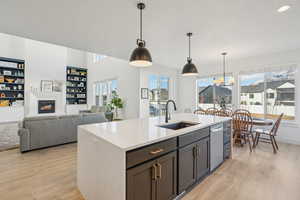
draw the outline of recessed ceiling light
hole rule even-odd
[[[290,6],[288,5],[283,5],[285,6],[281,6],[277,11],[280,13],[284,12],[290,9]]]

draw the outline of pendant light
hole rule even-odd
[[[187,64],[185,64],[184,68],[183,66],[182,75],[185,76],[194,76],[198,75],[198,71],[196,67],[192,62],[191,53],[191,39],[192,33],[187,33],[187,35],[189,39],[189,57],[187,59]]]
[[[151,55],[147,48],[145,48],[146,43],[143,39],[142,36],[142,10],[145,9],[145,4],[140,2],[140,3],[137,4],[137,7],[140,11],[140,37],[141,38],[137,39],[137,46],[138,46],[132,53],[130,59],[130,65],[137,67],[148,67],[152,65],[152,60]]]
[[[221,55],[223,56],[223,78],[221,84],[221,85],[225,86],[226,84],[225,80],[226,74],[225,70],[226,60],[225,59],[227,58],[225,58],[227,54],[227,52],[223,52]]]

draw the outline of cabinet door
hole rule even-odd
[[[173,152],[166,155],[158,159],[157,160],[157,178],[157,200],[170,200],[174,199],[177,195],[177,152]]]
[[[183,192],[184,191],[196,181],[196,145],[197,144],[193,143],[181,149],[179,149],[178,158],[178,190],[179,194]]]
[[[156,177],[157,171],[154,171],[157,169],[155,161],[151,161],[146,163],[128,170],[127,171],[127,200],[155,200],[156,198]]]
[[[197,143],[197,147],[198,149],[196,162],[197,176],[197,180],[200,179],[208,173],[210,168],[209,166],[210,164],[210,142],[209,138],[204,138],[206,139],[203,139],[198,142]]]

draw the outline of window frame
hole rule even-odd
[[[295,98],[295,102],[294,109],[295,111],[293,120],[290,120],[282,119],[282,122],[286,124],[298,124],[299,119],[298,118],[297,112],[298,108],[297,103],[299,100],[297,97],[298,92],[296,88],[298,87],[297,73],[299,73],[298,71],[297,64],[293,64],[289,65],[283,65],[275,67],[265,67],[259,70],[240,71],[237,75],[237,86],[238,92],[237,90],[238,97],[237,102],[238,100],[238,106],[236,107],[240,108],[241,102],[241,76],[245,75],[249,75],[257,73],[263,73],[264,75],[264,105],[263,103],[264,109],[264,119],[268,119],[266,118],[267,112],[267,104],[268,100],[267,95],[267,91],[265,90],[267,82],[266,79],[266,74],[272,72],[279,72],[285,70],[294,70],[295,72],[295,76],[294,80],[295,84],[295,93],[294,91]]]
[[[198,83],[199,79],[211,78],[222,77],[223,79],[223,74],[217,73],[219,74],[214,74],[202,76],[197,76],[196,79],[196,95],[195,95],[196,97],[195,102],[196,100],[196,108],[194,109],[199,109],[198,95],[199,93]],[[235,95],[234,91],[235,85],[237,82],[235,79],[235,78],[234,74],[230,72],[231,73],[226,73],[225,76],[225,80],[227,76],[228,77],[232,77],[234,79],[234,83],[231,85],[232,89],[232,94],[231,103],[232,109],[234,106],[234,93]],[[215,92],[213,95],[215,96]],[[215,102],[214,105],[215,107]]]
[[[154,89],[157,89],[159,92],[161,89],[161,78],[167,78],[168,80],[167,88],[168,94],[168,99],[170,99],[170,89],[171,89],[170,85],[171,81],[171,77],[167,75],[161,74],[149,74],[148,76],[148,80],[149,88],[148,86],[149,92],[149,94],[151,90],[150,87],[150,77],[153,76],[157,77],[157,88]],[[160,93],[159,95],[159,99],[156,101],[152,101],[150,98],[150,94],[149,97],[149,106],[148,104],[149,108],[149,116],[152,116],[150,112],[150,106],[152,102],[157,102],[155,103],[160,104],[162,102],[167,102],[167,100],[161,100],[160,97]],[[162,110],[160,110],[160,114],[158,115],[154,115],[156,116],[160,116],[162,114]]]
[[[112,79],[107,79],[99,81],[95,81],[93,84],[93,102],[94,100],[93,104],[96,105],[96,85],[99,84],[106,84],[107,89],[109,85],[109,82],[116,81],[116,90],[118,93],[118,78],[110,78]],[[108,103],[111,99],[111,95],[108,95],[107,101]],[[103,102],[100,104],[100,101],[98,106],[105,106],[108,104],[104,105]],[[110,93],[112,91],[111,87],[110,89]]]

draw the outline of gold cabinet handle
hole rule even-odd
[[[162,165],[158,163],[157,162],[158,170],[158,174],[157,178],[161,179],[162,177]]]
[[[157,179],[157,168],[156,164],[153,164],[152,167],[152,179],[155,180]]]
[[[155,155],[164,151],[164,149],[160,148],[160,149],[155,150],[148,152],[152,155]]]

